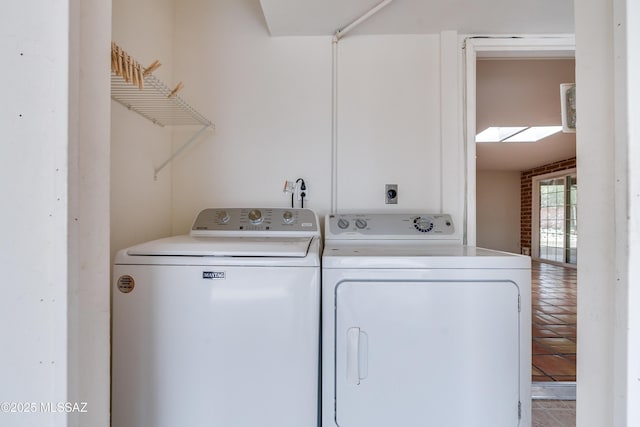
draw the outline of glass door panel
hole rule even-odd
[[[577,264],[577,180],[575,175],[562,176],[539,181],[539,259],[563,263]]]

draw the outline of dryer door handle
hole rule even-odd
[[[368,371],[368,335],[358,327],[352,327],[347,330],[347,361],[346,366],[347,384],[359,385],[361,380],[367,377]]]

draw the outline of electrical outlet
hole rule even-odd
[[[398,202],[398,185],[396,184],[386,184],[385,187],[385,204],[397,204]]]
[[[305,188],[303,190],[302,187],[303,182],[302,181],[297,183],[295,188],[296,200],[302,200],[302,193],[304,193],[304,198],[305,202],[309,200],[309,185],[305,183],[304,184]]]

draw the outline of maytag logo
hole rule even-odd
[[[225,272],[223,271],[204,271],[203,274],[202,278],[205,279],[225,279]]]

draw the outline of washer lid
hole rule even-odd
[[[126,250],[127,256],[181,256],[216,257],[267,257],[304,258],[307,254],[313,237],[201,237],[184,235],[161,239],[137,245]]]

